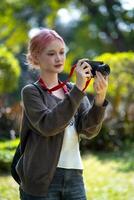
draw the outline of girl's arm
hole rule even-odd
[[[24,111],[30,123],[37,132],[43,136],[50,137],[48,136],[53,136],[60,133],[68,126],[71,119],[73,117],[77,110],[81,102],[81,101],[85,95],[82,91],[78,89],[76,85],[74,85],[74,86],[70,92],[70,93],[65,94],[65,98],[57,104],[56,105],[52,105],[52,109],[49,109],[44,103],[41,97],[40,96],[39,92],[33,85],[29,84],[23,88],[21,92],[22,100],[24,108]],[[50,104],[51,99],[46,99]]]
[[[86,136],[87,139],[90,139],[96,136],[99,132],[101,128],[105,112],[107,104],[108,104],[107,100],[105,100],[103,105],[101,106],[97,106],[94,101],[92,107],[91,104],[87,96],[85,96],[78,110],[78,115],[77,128],[76,126],[77,130],[78,133],[83,135]]]

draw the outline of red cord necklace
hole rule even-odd
[[[46,88],[48,92],[51,93],[53,92],[51,91],[59,90],[57,89],[62,88],[66,85],[67,81],[68,83],[73,73],[76,66],[76,64],[72,66],[70,73],[67,79],[67,80],[64,81],[59,83],[59,84],[50,89],[48,88],[47,87],[41,78],[39,78],[39,82],[44,88],[45,86],[45,90]],[[85,90],[89,84],[91,79],[89,80],[87,80],[85,86],[82,91],[86,91]]]

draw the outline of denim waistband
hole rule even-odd
[[[70,169],[57,167],[55,173],[58,174],[64,175],[65,174],[70,174],[74,175],[77,174],[81,174],[82,176],[83,172],[83,169]]]

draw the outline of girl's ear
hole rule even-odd
[[[35,53],[32,57],[31,55],[32,59],[32,61],[34,65],[39,65],[39,59],[38,54]]]

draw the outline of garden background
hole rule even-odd
[[[81,153],[84,165],[84,178],[88,200],[134,200],[134,105],[134,26],[134,3],[130,0],[68,0],[25,0],[21,1],[17,0],[1,0],[0,5],[0,100],[0,200],[19,200],[18,186],[12,178],[10,174],[10,167],[13,155],[19,140],[19,133],[22,114],[22,105],[20,93],[23,86],[36,80],[38,76],[39,72],[34,70],[29,70],[24,58],[27,52],[27,45],[29,38],[33,36],[37,32],[40,27],[45,27],[55,29],[65,40],[67,47],[67,58],[63,74],[59,75],[61,80],[66,80],[70,71],[71,67],[76,59],[86,57],[92,60],[100,60],[110,65],[111,71],[109,78],[109,86],[107,96],[109,101],[102,129],[99,135],[95,138],[91,140],[82,139],[80,143]],[[91,85],[87,89],[88,98],[92,101],[94,93],[91,81]],[[70,81],[75,82],[75,74]]]

